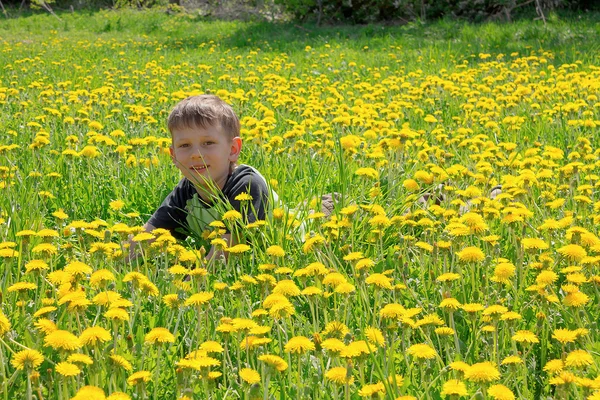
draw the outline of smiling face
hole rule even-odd
[[[210,125],[205,128],[201,127],[188,127],[176,128],[172,130],[173,143],[170,149],[171,157],[174,163],[186,177],[200,189],[206,189],[204,194],[199,190],[199,194],[207,200],[213,184],[222,189],[226,182],[232,166],[238,159],[242,144],[241,138],[237,137],[230,139],[228,135],[220,125]]]

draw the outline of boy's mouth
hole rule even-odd
[[[201,172],[207,169],[209,167],[205,165],[196,165],[198,166],[194,166],[190,167],[191,170],[197,172]]]

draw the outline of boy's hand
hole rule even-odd
[[[130,263],[136,259],[142,254],[138,250],[139,244],[133,240],[134,235],[130,233],[129,238],[129,252],[125,259],[125,262]],[[156,227],[148,223],[143,226],[145,232],[151,233]],[[147,242],[152,244],[153,239]]]
[[[215,246],[211,246],[211,248],[206,256],[206,259],[210,261],[214,258],[220,258],[221,256],[225,257],[226,261],[228,257],[228,253],[220,249],[216,250]],[[231,234],[224,234],[220,237],[227,243],[227,247],[229,247],[235,245],[234,241]]]

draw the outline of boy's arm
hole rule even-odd
[[[133,240],[134,235],[130,233],[128,242],[129,244],[129,250],[128,254],[125,259],[126,262],[129,263],[133,261],[142,254],[138,250],[138,243]],[[143,227],[146,232],[151,233],[156,227],[151,224],[147,222]],[[147,242],[151,243],[155,240],[153,239]]]

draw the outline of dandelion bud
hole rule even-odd
[[[545,313],[540,311],[541,312],[536,313],[536,318],[540,320],[545,320],[546,318],[546,317]]]
[[[581,242],[581,232],[577,231],[574,231],[571,238],[571,243],[574,244],[580,244]]]
[[[30,377],[31,381],[33,384],[37,384],[39,380],[40,376],[39,372],[37,371],[33,371],[32,373],[31,371]]]
[[[260,384],[256,383],[250,387],[249,393],[249,397],[252,398],[260,398],[261,393],[260,392]]]
[[[344,341],[346,345],[350,343],[353,339],[353,335],[349,332],[344,335]]]

